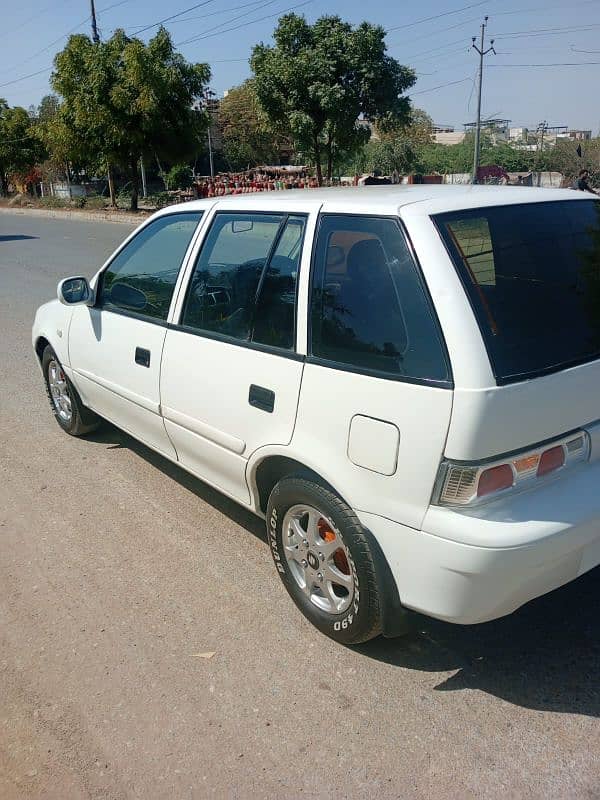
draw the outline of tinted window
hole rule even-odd
[[[201,216],[201,212],[187,212],[164,216],[142,229],[115,258],[103,275],[99,301],[103,307],[124,309],[162,320],[166,319],[181,263]]]
[[[253,342],[289,349],[294,346],[296,283],[304,229],[304,218],[295,216],[255,214],[222,214],[216,215],[200,254],[191,281],[181,324],[197,329],[229,336],[242,341]]]
[[[311,329],[312,333],[312,354],[325,359],[380,373],[422,380],[447,381],[449,377],[447,365],[437,326],[415,265],[398,222],[388,218],[327,215],[322,218],[316,245],[312,291]]]
[[[578,202],[564,201],[496,207],[438,215],[435,219],[472,303],[486,342],[495,374],[499,382],[514,381],[599,357],[600,353],[600,203],[591,200]]]
[[[252,341],[292,350],[294,346],[296,295],[297,278],[300,260],[305,223],[303,217],[289,217],[275,251],[264,274],[256,307],[252,337]]]

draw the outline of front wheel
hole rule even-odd
[[[47,392],[54,415],[58,423],[63,430],[73,436],[81,436],[96,430],[100,423],[100,418],[84,405],[75,388],[65,374],[62,366],[52,348],[49,344],[44,350],[42,357],[42,369],[45,381]]]
[[[381,607],[373,558],[367,537],[357,517],[350,507],[327,487],[302,477],[288,477],[280,481],[271,492],[267,512],[268,537],[273,558],[283,583],[298,608],[322,633],[343,644],[358,644],[381,634]]]

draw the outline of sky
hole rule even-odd
[[[511,125],[535,128],[540,122],[592,130],[595,136],[600,128],[598,89],[600,78],[600,0],[425,0],[393,3],[379,0],[301,0],[201,0],[95,0],[100,37],[107,39],[118,26],[147,41],[156,31],[155,24],[168,17],[175,17],[163,23],[184,55],[189,61],[210,63],[212,72],[211,87],[219,96],[251,75],[247,59],[255,42],[269,43],[279,15],[292,10],[313,21],[320,16],[336,14],[355,25],[365,20],[385,27],[389,54],[416,70],[419,79],[409,93],[415,106],[425,109],[437,125],[452,125],[458,128],[475,118],[478,55],[471,47],[472,36],[478,36],[484,16],[489,15],[485,46],[494,37],[496,54],[488,53],[484,62],[482,117],[511,119]],[[49,80],[54,55],[65,45],[69,33],[90,33],[90,0],[4,0],[1,16],[3,38],[0,53],[0,95],[11,105],[35,105],[50,91]]]

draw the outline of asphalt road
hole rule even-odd
[[[51,417],[30,345],[30,327],[36,306],[53,295],[58,278],[81,272],[90,275],[131,227],[125,225],[44,219],[2,213],[0,223],[0,797],[69,800],[77,798],[343,798],[600,798],[600,570],[496,623],[462,628],[418,617],[411,637],[348,649],[336,645],[307,624],[289,600],[273,568],[260,521],[110,425],[85,441],[65,436]]]

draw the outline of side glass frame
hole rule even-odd
[[[394,381],[439,388],[454,389],[452,365],[440,320],[415,250],[405,225],[399,215],[391,214],[375,214],[341,211],[326,211],[318,214],[312,242],[309,280],[307,292],[306,333],[306,362],[329,367],[333,369]],[[327,359],[313,354],[312,331],[313,299],[313,289],[317,270],[316,256],[321,224],[325,218],[341,216],[350,218],[355,217],[363,219],[389,220],[396,224],[405,243],[418,281],[437,333],[442,357],[446,367],[447,379],[426,379],[394,374]]]
[[[251,208],[229,207],[224,204],[215,203],[201,221],[201,232],[197,232],[193,249],[187,256],[187,265],[182,279],[176,304],[171,310],[173,315],[168,327],[193,335],[221,341],[230,344],[270,353],[289,358],[304,359],[306,350],[306,314],[307,302],[305,285],[308,281],[314,237],[319,214],[308,208],[291,208],[284,210],[280,208]],[[220,333],[184,325],[183,318],[190,289],[197,264],[214,223],[220,214],[250,216],[281,216],[281,222],[276,236],[271,245],[259,282],[261,288],[270,261],[276,251],[289,217],[304,217],[304,226],[295,292],[294,348],[289,350],[269,345],[244,340]]]
[[[181,208],[148,218],[125,238],[89,282],[92,297],[86,305],[108,313],[120,314],[133,317],[149,323],[165,326],[169,325],[175,308],[182,283],[186,274],[189,260],[198,240],[201,235],[214,203],[199,208],[187,209]],[[167,315],[164,321],[138,312],[115,308],[104,308],[99,301],[105,274],[110,268],[113,263],[130,244],[151,225],[161,219],[184,214],[197,213],[199,217],[196,227],[189,242],[179,266],[177,278],[175,282]]]

